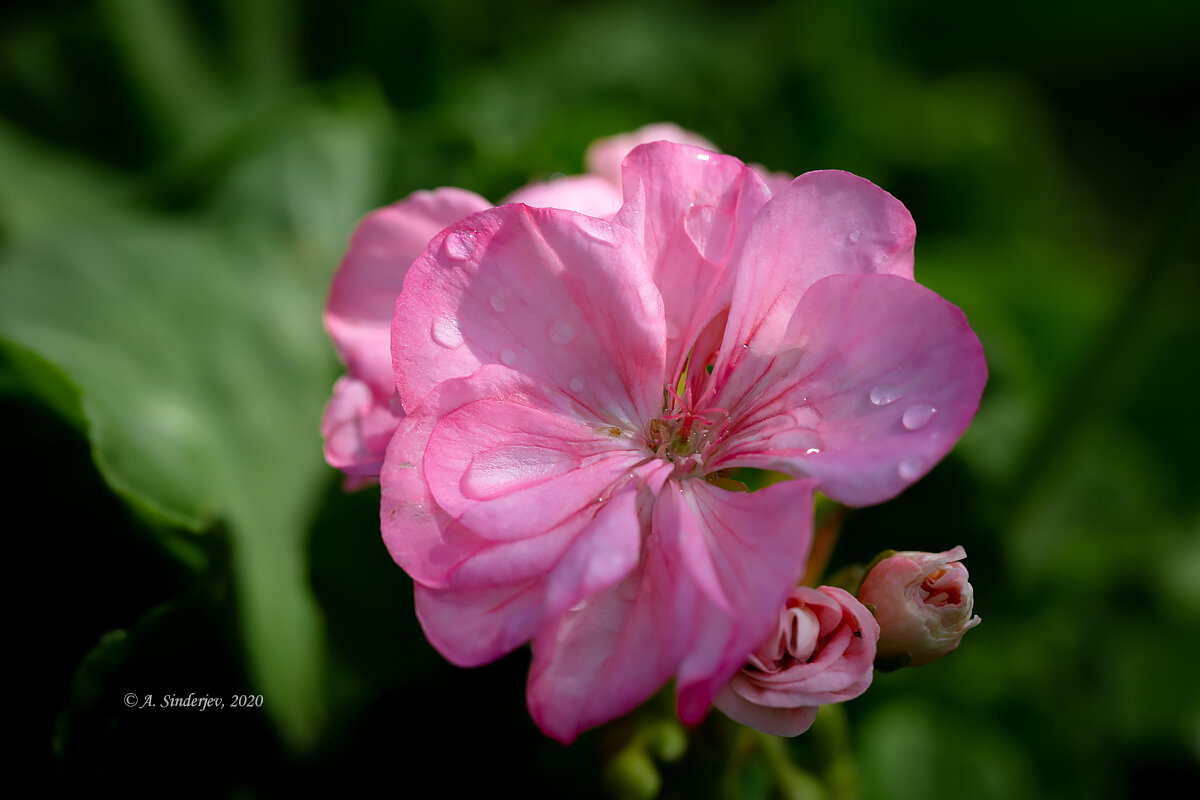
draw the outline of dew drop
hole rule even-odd
[[[821,449],[813,447],[806,450],[806,454],[809,455],[819,454]]]
[[[431,330],[431,334],[434,341],[446,348],[455,349],[463,343],[463,338],[456,321],[451,316],[441,315],[434,319]]]
[[[574,328],[571,323],[563,319],[559,319],[550,324],[548,331],[548,336],[551,341],[556,344],[563,345],[567,344],[575,338],[576,333]]]
[[[583,390],[586,384],[582,377],[577,376],[571,378],[569,382],[569,388],[574,392],[579,392]]]
[[[907,481],[912,481],[919,477],[924,467],[924,462],[921,457],[914,455],[910,455],[901,460],[898,465],[897,470],[900,477]]]
[[[697,160],[706,162],[710,160],[710,154],[706,153],[697,153],[696,156]]]
[[[854,230],[848,234],[847,239],[849,243],[854,244],[858,243],[861,237],[861,230]]]
[[[501,292],[497,291],[491,294],[489,301],[492,308],[497,312],[504,312],[507,307],[507,302],[505,297]]]
[[[915,431],[925,427],[937,411],[933,406],[926,404],[916,404],[906,409],[902,416],[901,420],[904,427],[911,431]]]
[[[516,362],[516,354],[511,348],[502,348],[499,355],[502,363],[506,366],[512,367]]]
[[[575,222],[575,230],[594,242],[611,247],[619,245],[620,237],[611,224],[604,220],[587,217],[579,217]]]
[[[466,496],[472,499],[488,499],[522,488],[539,484],[577,468],[580,460],[574,455],[549,448],[525,445],[514,445],[488,449],[474,455],[462,477],[461,486]]]
[[[895,385],[888,383],[882,383],[870,389],[869,398],[874,405],[881,406],[888,405],[901,397],[901,390]]]
[[[820,414],[812,406],[802,406],[791,411],[791,416],[800,427],[808,429],[815,429],[820,424],[821,420]]]
[[[447,235],[444,241],[444,251],[447,258],[454,261],[462,262],[470,259],[476,247],[475,235],[473,231],[456,231]]]

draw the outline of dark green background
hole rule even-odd
[[[276,796],[287,792],[419,794],[415,778],[430,775],[449,797],[517,786],[531,796],[597,797],[646,766],[660,771],[662,797],[778,796],[782,783],[765,750],[718,716],[691,733],[681,761],[644,760],[642,743],[668,703],[585,735],[568,750],[540,735],[523,706],[526,651],[479,670],[450,668],[425,642],[411,613],[411,583],[381,547],[375,489],[347,496],[320,457],[319,415],[338,368],[319,325],[324,293],[355,219],[417,188],[457,184],[496,200],[529,180],[581,171],[583,150],[595,138],[669,119],[770,170],[849,169],[904,201],[918,223],[917,278],[963,308],[987,351],[991,377],[977,419],[951,457],[900,499],[849,517],[834,566],[889,548],[939,550],[965,545],[982,623],[948,660],[877,678],[869,693],[845,707],[856,779],[827,721],[782,750],[849,796],[856,782],[864,798],[1148,798],[1200,775],[1200,608],[1198,226],[1197,4],[1170,1],[967,4],[944,2],[651,3],[285,2],[8,2],[0,12],[0,394],[5,438],[11,661],[20,663],[10,726],[25,746],[12,760],[63,793]],[[263,710],[209,712],[124,709],[124,694],[263,694]]]

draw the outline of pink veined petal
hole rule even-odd
[[[713,152],[720,152],[715,145],[703,137],[681,128],[673,123],[653,123],[634,131],[598,140],[589,147],[585,159],[589,172],[606,180],[614,186],[620,186],[622,179],[622,162],[631,151],[640,145],[663,141],[694,146]]]
[[[440,233],[411,268],[397,302],[393,323],[393,364],[404,407],[411,410],[434,387],[445,380],[469,375],[485,364],[498,365],[570,400],[592,417],[631,429],[653,415],[662,402],[664,333],[661,298],[642,259],[640,244],[623,227],[572,212],[511,204],[476,214]]]
[[[832,274],[890,274],[912,279],[915,227],[909,213],[898,200],[868,181],[845,172],[825,171],[803,174],[772,198],[757,217],[739,256],[728,324],[713,378],[719,385],[729,383],[732,394],[743,397],[759,375],[738,365],[752,353],[763,357],[780,352],[782,339],[804,292],[817,281]]]
[[[820,706],[788,708],[777,708],[755,704],[725,686],[714,700],[714,705],[733,720],[767,734],[785,737],[794,737],[808,730],[814,721]]]
[[[621,580],[636,566],[641,546],[636,483],[631,483],[602,506],[588,511],[590,521],[558,561],[544,575],[504,585],[468,590],[438,590],[416,585],[417,614],[428,639],[444,655],[458,666],[474,666],[492,661],[530,640],[545,620],[554,619],[575,604]]]
[[[480,400],[466,405],[440,419],[432,433],[424,459],[424,475],[439,506],[483,538],[502,540],[526,538],[557,526],[571,516],[596,505],[616,480],[645,458],[630,435],[611,435],[612,428],[597,421],[590,423],[535,404],[537,400],[509,395]]]
[[[453,590],[428,589],[416,583],[416,611],[429,641],[451,661],[465,668],[492,661],[528,641],[545,621],[556,618],[575,604],[621,580],[636,566],[641,547],[641,531],[637,521],[637,486],[631,485],[614,495],[610,502],[588,512],[593,518],[553,567],[541,576],[485,589]]]
[[[658,142],[637,147],[625,160],[623,183],[625,203],[615,219],[636,234],[644,246],[647,260],[663,298],[667,327],[667,368],[673,376],[680,373],[689,348],[712,318],[728,304],[733,278],[730,268],[731,256],[740,250],[755,218],[771,196],[759,175],[736,159],[697,148]]]
[[[485,368],[471,378],[445,382],[427,397],[427,403],[402,420],[388,447],[381,475],[381,521],[383,538],[394,560],[418,582],[432,588],[479,589],[511,584],[540,576],[553,565],[571,543],[572,531],[541,531],[550,535],[531,537],[532,541],[496,542],[479,537],[447,513],[435,500],[425,473],[426,450],[431,436],[440,418],[482,397],[514,392],[512,376],[505,370]]]
[[[446,382],[426,397],[427,403],[403,420],[389,447],[382,474],[381,516],[384,539],[394,559],[417,581],[418,612],[429,640],[453,662],[464,666],[486,663],[530,639],[539,627],[574,604],[620,580],[637,564],[641,541],[637,496],[648,488],[662,487],[656,475],[668,466],[652,461],[640,466],[628,456],[624,466],[610,474],[605,503],[585,502],[573,511],[546,522],[520,508],[515,514],[524,537],[501,540],[478,534],[439,504],[429,486],[437,482],[427,474],[431,439],[440,423],[457,411],[479,405],[478,397],[519,397],[520,380],[504,369],[486,366],[469,378]],[[554,422],[541,411],[532,414],[527,427],[543,426],[542,432],[555,430]],[[499,423],[521,417],[523,407],[514,403],[515,409],[493,422]],[[487,436],[479,436],[486,452]]]
[[[580,175],[555,178],[541,183],[534,183],[517,190],[505,199],[504,203],[521,203],[535,207],[564,209],[603,219],[611,219],[621,207],[622,195],[618,184],[596,175]]]
[[[803,571],[811,536],[811,506],[815,482],[795,479],[752,493],[728,492],[701,481],[685,481],[680,493],[663,492],[656,506],[655,528],[667,541],[673,533],[679,537],[672,549],[703,596],[702,613],[691,618],[696,622],[691,646],[676,675],[680,719],[688,725],[701,721],[721,688],[774,627],[785,598]]]
[[[367,384],[349,376],[343,376],[335,383],[333,395],[326,407],[321,424],[321,433],[324,440],[324,454],[328,464],[352,476],[378,476],[388,442],[398,423],[398,419],[389,408],[379,404]]]
[[[382,404],[386,404],[394,391],[390,349],[390,332],[394,304],[410,264],[425,248],[432,237],[444,227],[491,205],[486,200],[470,192],[454,188],[417,192],[398,202],[370,213],[360,222],[351,239],[349,248],[334,278],[324,318],[326,328],[350,374],[368,384]]]
[[[868,505],[889,499],[921,477],[947,454],[976,413],[988,373],[981,346],[961,311],[929,290],[905,278],[885,275],[842,275],[820,280],[805,293],[785,335],[791,356],[768,359],[761,368],[749,357],[743,365],[763,378],[756,384],[763,388],[714,466],[752,466],[818,478],[821,491],[849,505]]]
[[[528,694],[530,711],[543,731],[567,743],[583,730],[629,712],[673,676],[679,680],[680,718],[691,725],[702,719],[714,695],[767,633],[790,586],[802,570],[810,532],[812,482],[792,481],[751,494],[728,492],[691,480],[682,485],[668,481],[654,502],[650,534],[641,566],[618,584],[596,594],[536,635]]]

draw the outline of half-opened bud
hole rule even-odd
[[[865,577],[858,593],[859,600],[872,609],[881,629],[877,652],[876,667],[885,670],[926,664],[947,654],[957,647],[964,633],[982,620],[973,614],[973,594],[966,567],[959,561],[967,557],[964,548],[960,546],[941,553],[908,551],[895,553],[876,564]]]
[[[794,586],[778,618],[776,629],[714,700],[715,706],[739,723],[776,736],[796,736],[811,727],[820,705],[848,700],[860,695],[870,686],[879,628],[868,609],[842,588],[824,586],[817,588]]]

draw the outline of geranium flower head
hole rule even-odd
[[[736,159],[696,147],[660,142],[639,146],[624,160],[623,205],[611,222],[569,211],[511,204],[473,214],[437,234],[406,275],[392,325],[392,364],[405,415],[388,447],[381,475],[383,533],[393,557],[415,578],[417,613],[432,644],[457,665],[480,665],[532,640],[528,703],[538,725],[562,741],[629,710],[674,678],[681,719],[694,724],[776,622],[778,611],[803,569],[810,539],[812,495],[817,488],[846,503],[872,503],[894,496],[946,454],[977,408],[986,372],[979,343],[958,309],[912,281],[913,222],[899,202],[865,180],[840,172],[809,173],[772,195],[762,177]],[[740,466],[783,471],[795,478],[753,493],[730,490],[727,470]]]

